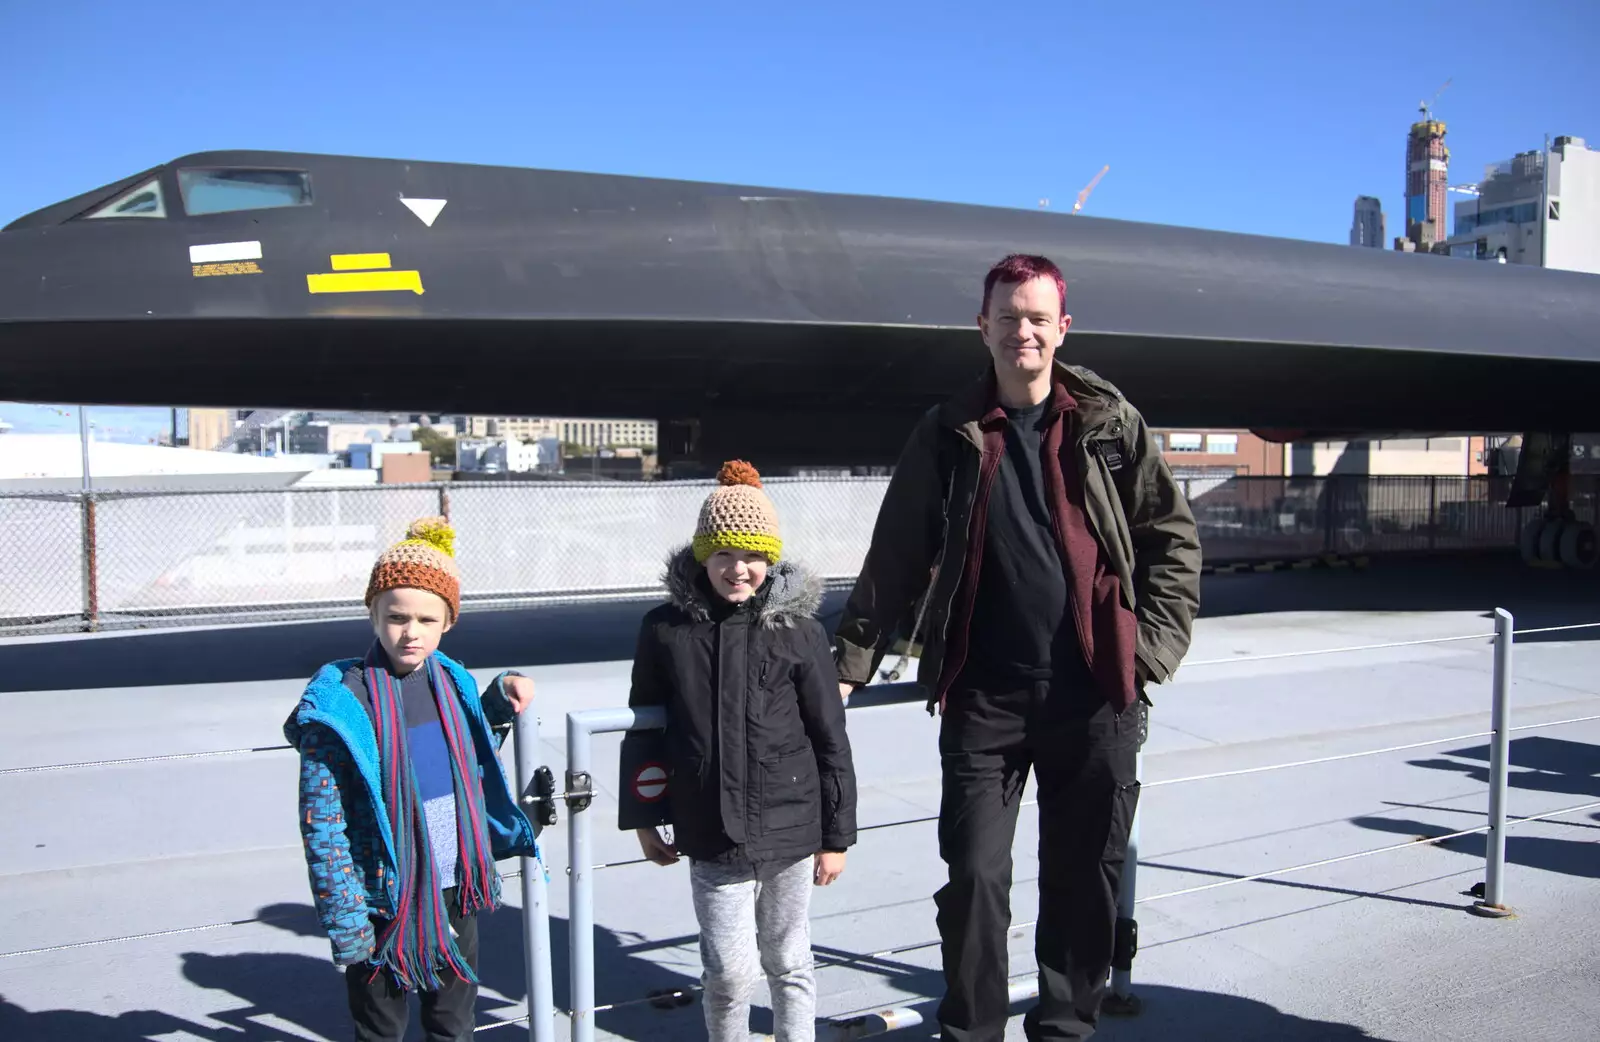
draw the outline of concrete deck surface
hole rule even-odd
[[[1497,603],[1517,611],[1519,627],[1600,622],[1600,579],[1488,560],[1211,578],[1192,655],[1176,682],[1156,688],[1141,807],[1139,1018],[1104,1020],[1106,1040],[1207,1039],[1573,1040],[1600,1037],[1600,810],[1512,829],[1505,894],[1518,915],[1499,922],[1467,915],[1468,889],[1483,878],[1483,837],[1406,849],[1204,893],[1162,898],[1172,891],[1476,826],[1486,820],[1486,737],[1277,772],[1167,785],[1163,781],[1487,731],[1491,651],[1487,639],[1261,661],[1254,656],[1487,632]],[[360,624],[328,623],[0,643],[0,893],[0,1040],[122,1042],[137,1039],[277,1040],[349,1038],[341,987],[312,916],[294,812],[295,756],[272,748],[309,670],[328,658],[359,653],[369,638]],[[829,1017],[899,1004],[930,1013],[941,988],[931,896],[944,879],[931,823],[865,830],[840,883],[814,895],[814,942],[827,966],[819,971],[819,1012]],[[562,771],[564,713],[622,703],[639,603],[472,616],[445,643],[483,678],[514,664],[536,676],[547,763]],[[696,983],[699,970],[685,868],[636,865],[600,871],[596,885],[597,1000],[606,1005]],[[917,705],[877,705],[860,695],[848,714],[861,783],[862,825],[937,813],[936,722]],[[1513,725],[1600,715],[1600,628],[1529,636],[1516,647]],[[1600,800],[1600,721],[1515,734],[1510,814],[1527,816]],[[480,1037],[525,1037],[524,1027],[492,1025],[521,1014],[525,1000],[516,884],[506,886],[511,907],[484,920]],[[642,1003],[599,1014],[601,1038],[668,1040],[703,1037],[698,1003],[666,1012]],[[596,861],[637,858],[633,837],[615,831],[616,736],[597,738]],[[557,953],[566,951],[565,813],[546,835]],[[1037,830],[1027,810],[1017,837],[1015,920],[1033,919]],[[63,764],[264,747],[257,752],[49,769]],[[1031,929],[1013,931],[1011,973],[1031,971]],[[556,997],[565,999],[567,968],[557,959]],[[758,1008],[752,1027],[767,1030],[771,1016]],[[925,1026],[896,1037],[935,1038]]]

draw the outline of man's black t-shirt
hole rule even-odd
[[[1067,602],[1069,588],[1049,512],[1041,461],[1042,424],[1047,402],[1023,409],[1006,408],[1005,448],[988,497],[983,553],[971,625],[967,664],[963,671],[971,679],[1003,684],[1031,680],[1076,678],[1087,670]]]

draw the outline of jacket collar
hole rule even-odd
[[[1080,423],[1085,427],[1097,425],[1112,413],[1122,399],[1121,392],[1111,383],[1085,367],[1068,365],[1058,360],[1053,362],[1052,398],[1048,413],[1052,415],[1069,411],[1078,411]],[[941,406],[939,417],[942,425],[963,432],[968,439],[981,447],[983,430],[1005,417],[998,400],[998,383],[992,363],[985,366],[982,374]]]
[[[821,578],[801,565],[787,559],[769,567],[767,580],[759,594],[760,604],[755,608],[757,624],[766,629],[792,628],[799,619],[814,618],[821,604],[823,587]],[[712,617],[709,596],[698,581],[704,567],[695,560],[691,546],[686,545],[674,551],[669,557],[662,579],[672,603],[696,622],[709,621]]]

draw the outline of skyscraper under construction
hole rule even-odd
[[[1443,121],[1432,119],[1425,104],[1422,109],[1424,118],[1411,125],[1407,141],[1405,239],[1396,242],[1397,248],[1428,252],[1448,238],[1447,201],[1449,149],[1445,144],[1446,126]]]

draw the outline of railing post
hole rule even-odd
[[[82,494],[81,531],[82,592],[85,632],[95,632],[98,626],[99,608],[97,534],[97,506],[94,492],[86,491]]]
[[[1428,481],[1429,492],[1428,549],[1432,551],[1437,549],[1438,507],[1437,476],[1429,476]]]
[[[1325,515],[1323,519],[1324,553],[1336,554],[1341,551],[1336,545],[1336,533],[1339,513],[1337,500],[1338,492],[1338,476],[1330,475],[1321,479],[1323,483],[1321,500]]]
[[[567,760],[566,787],[568,806],[569,941],[571,1042],[594,1042],[593,924],[592,859],[590,852],[591,833],[588,797],[574,798],[574,794],[592,792],[590,770],[591,732],[583,713],[569,713],[567,717]]]
[[[591,742],[593,734],[666,727],[665,707],[590,710],[567,714],[567,747],[566,800],[568,811],[570,1006],[571,1042],[593,1042],[595,1029],[594,1014],[593,860],[590,852],[591,836],[590,806],[595,792],[591,772]]]
[[[1120,877],[1110,991],[1103,1003],[1103,1011],[1110,1016],[1134,1016],[1142,1011],[1142,1002],[1131,991],[1131,969],[1137,950],[1136,890],[1139,841],[1140,805],[1136,803],[1134,816],[1130,824],[1122,873]],[[1142,777],[1143,751],[1142,746],[1137,754],[1135,778]]]
[[[1489,829],[1487,836],[1485,889],[1483,899],[1471,906],[1471,911],[1483,917],[1503,918],[1513,914],[1503,901],[1503,878],[1505,859],[1506,800],[1509,751],[1509,696],[1512,674],[1513,616],[1498,607],[1495,611],[1495,638],[1493,671],[1489,803],[1488,807]]]
[[[528,1004],[530,1042],[554,1042],[552,963],[549,922],[548,880],[542,858],[521,857],[520,861],[526,984]],[[514,749],[518,791],[525,798],[532,787],[539,764],[539,723],[536,713],[530,709],[517,714],[514,726]],[[541,808],[534,808],[529,818],[540,812]]]

